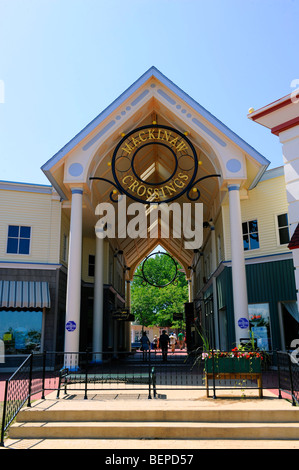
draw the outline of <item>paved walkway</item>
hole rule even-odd
[[[135,393],[122,391],[118,393],[108,390],[100,393],[91,393],[86,401],[83,394],[78,393],[65,396],[62,394],[60,399],[56,400],[56,391],[48,395],[45,400],[38,400],[32,404],[32,409],[46,410],[50,409],[61,410],[125,409],[138,410],[142,407],[147,410],[152,409],[175,410],[179,409],[188,410],[197,409],[254,410],[286,410],[294,408],[287,399],[279,399],[272,393],[266,390],[262,399],[258,398],[256,391],[250,390],[245,391],[246,398],[240,398],[240,391],[230,390],[217,391],[217,399],[206,398],[204,391],[166,390],[164,397],[162,390],[160,398],[148,400],[146,390]],[[124,439],[120,440],[104,439],[69,440],[59,439],[44,439],[16,440],[8,439],[5,443],[5,449],[73,449],[103,449],[107,450],[126,449],[136,450],[141,449],[167,449],[173,451],[180,449],[287,449],[299,449],[299,441],[276,440],[272,441],[268,440],[263,441],[251,440],[176,440]]]

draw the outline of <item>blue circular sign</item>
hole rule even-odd
[[[66,330],[70,332],[75,330],[76,328],[76,323],[73,321],[68,321],[66,324]]]
[[[245,329],[249,327],[249,322],[247,318],[243,317],[238,320],[238,325],[241,329]]]

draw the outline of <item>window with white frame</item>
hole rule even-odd
[[[243,222],[242,224],[243,240],[243,246],[245,251],[250,250],[258,249],[259,247],[259,241],[258,224],[257,220],[250,220],[252,221]]]
[[[277,215],[278,238],[278,240],[280,245],[281,245],[289,243],[290,239],[289,235],[288,216],[287,212],[284,214]]]
[[[30,252],[31,228],[28,226],[8,225],[7,252],[9,254],[24,254],[28,255]]]

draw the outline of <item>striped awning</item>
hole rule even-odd
[[[0,309],[3,308],[50,308],[50,299],[49,284],[46,282],[30,281],[0,281]]]

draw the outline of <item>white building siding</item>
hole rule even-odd
[[[277,215],[289,212],[288,208],[284,178],[283,176],[272,178],[264,181],[260,181],[256,188],[248,192],[248,199],[241,200],[241,204],[242,222],[254,220],[258,220],[259,245],[259,249],[248,250],[244,251],[246,258],[260,257],[269,255],[289,252],[287,245],[279,245],[277,226]],[[229,204],[223,205],[223,211],[225,234],[225,259],[230,261],[231,257],[229,211]]]
[[[60,237],[60,219],[61,207],[59,199],[51,194],[32,192],[26,192],[10,190],[0,190],[0,259],[3,261],[37,263],[59,263]],[[31,226],[30,252],[28,255],[16,254],[7,254],[7,247],[8,229],[9,225],[26,226]]]

